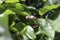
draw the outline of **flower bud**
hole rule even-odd
[[[26,19],[36,19],[36,17],[32,15],[30,16],[26,16]]]

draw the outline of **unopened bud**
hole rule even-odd
[[[32,15],[30,16],[26,16],[26,19],[36,19],[36,17]]]

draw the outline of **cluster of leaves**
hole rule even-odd
[[[11,37],[12,36],[14,40],[59,40],[60,30],[60,22],[59,24],[60,17],[60,13],[59,15],[60,11],[59,13],[60,9],[59,11],[60,5],[60,4],[55,3],[55,1],[52,5],[51,1],[49,4],[47,4],[48,0],[42,0],[38,2],[40,3],[37,3],[38,1],[37,0],[33,1],[35,0],[7,0],[1,3],[0,4],[0,25],[9,30],[8,32],[10,32],[9,36],[11,33]],[[35,5],[37,4],[37,6]]]

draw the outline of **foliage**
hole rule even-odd
[[[60,18],[60,8],[59,10],[60,6],[60,2],[59,4],[60,1],[59,0],[55,1],[57,0],[8,0],[0,2],[0,27],[1,27],[5,30],[2,31],[1,29],[0,36],[1,34],[0,40],[10,40],[8,39],[13,40],[59,40],[59,38],[60,36],[57,35],[60,35],[60,23],[59,24],[60,20],[59,22]]]

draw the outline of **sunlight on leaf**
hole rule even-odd
[[[54,5],[50,6],[45,6],[39,10],[39,15],[41,15],[41,16],[48,12],[49,11],[53,9],[55,9],[59,7],[60,5]]]
[[[30,26],[28,26],[26,33],[25,32],[26,36],[27,36],[31,39],[35,39],[36,37],[36,36],[32,27]]]
[[[54,38],[55,32],[52,27],[52,26],[49,22],[48,20],[44,19],[38,19],[38,22],[40,26],[40,30],[42,34],[43,33],[47,35],[48,37],[53,38]]]
[[[6,0],[6,3],[12,3],[19,2],[19,0]]]

